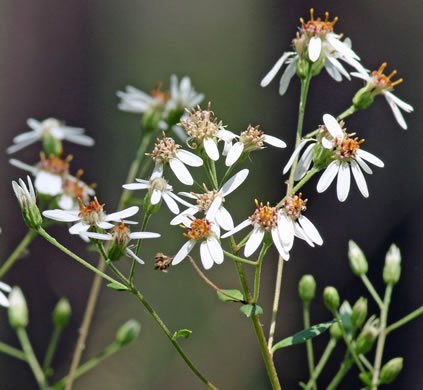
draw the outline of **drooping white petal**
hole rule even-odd
[[[406,112],[408,113],[414,111],[414,108],[409,104],[398,98],[397,96],[390,92],[385,90],[384,92],[383,92],[387,100],[391,100],[392,101],[398,106]]]
[[[282,238],[276,228],[274,228],[271,230],[271,234],[273,241],[273,242],[277,249],[281,257],[285,260],[289,260],[289,253],[285,249],[282,242]]]
[[[278,148],[284,148],[287,146],[285,142],[278,138],[270,135],[266,135],[265,133],[264,138],[264,142]]]
[[[279,95],[282,96],[285,94],[289,86],[290,82],[292,78],[296,73],[296,61],[294,58],[291,63],[288,65],[283,74],[280,80],[279,91]]]
[[[150,200],[151,204],[155,205],[159,203],[162,197],[163,193],[159,190],[153,189],[152,193],[151,191],[151,196]]]
[[[299,154],[306,144],[311,139],[305,139],[300,142],[300,143],[296,148],[285,166],[283,170],[283,174],[286,174],[292,165],[297,155]]]
[[[89,228],[91,226],[83,222],[78,222],[70,227],[69,229],[69,233],[72,234],[78,234],[82,232],[83,233],[87,231]]]
[[[243,169],[231,177],[222,187],[221,192],[222,192],[224,196],[226,196],[231,193],[236,189],[244,182],[248,175],[249,171],[248,169]]]
[[[321,193],[325,191],[330,185],[333,181],[337,174],[339,169],[339,163],[336,159],[334,162],[333,160],[325,170],[319,180],[317,186],[317,192]]]
[[[348,162],[341,162],[338,174],[337,183],[337,192],[338,200],[342,202],[345,201],[348,195],[350,187],[350,176],[351,176],[349,164]]]
[[[27,131],[29,132],[25,132],[18,135],[13,138],[13,142],[16,144],[17,143],[21,143],[29,141],[35,141],[41,139],[42,133],[38,131]]]
[[[69,133],[65,135],[65,139],[69,141],[80,145],[87,146],[92,146],[96,143],[95,142],[93,138],[83,134],[79,134]]]
[[[105,230],[110,229],[114,227],[114,225],[108,222],[104,221],[99,221],[101,222],[97,222],[96,225],[97,226]],[[127,224],[129,224],[130,221],[127,221],[125,220],[121,222],[123,222]]]
[[[363,173],[362,173],[360,168],[356,161],[352,160],[350,163],[351,165],[351,169],[356,183],[362,195],[366,198],[369,196],[368,188]]]
[[[8,299],[3,292],[0,291],[0,306],[7,307],[9,307],[9,301]]]
[[[232,145],[232,146],[227,153],[227,155],[225,161],[225,165],[229,167],[233,165],[240,157],[241,156],[244,149],[244,144],[240,142],[236,142],[236,143]]]
[[[211,254],[207,245],[207,242],[205,241],[200,244],[200,255],[202,264],[204,268],[204,269],[208,270],[209,269],[213,266],[214,262]]]
[[[251,223],[249,219],[245,220],[239,224],[233,229],[230,231],[223,234],[221,238],[226,238],[232,235],[245,228],[246,227],[251,225]]]
[[[132,258],[138,262],[140,264],[144,264],[146,263],[131,250],[132,249],[126,248],[125,251],[128,257]]]
[[[200,210],[197,208],[189,208],[173,218],[170,222],[170,225],[178,225],[184,222],[182,221],[188,216],[193,216]]]
[[[260,226],[255,226],[251,235],[247,241],[247,242],[244,249],[244,256],[247,257],[251,256],[257,249],[259,247],[263,240],[265,232]]]
[[[217,211],[222,204],[223,200],[223,199],[221,196],[217,195],[209,207],[206,214],[206,219],[211,221],[215,219],[215,214],[216,216]]]
[[[113,238],[111,234],[100,233],[92,232],[83,232],[85,233],[81,233],[81,235],[91,238],[96,239],[108,241],[106,240],[112,240]]]
[[[23,169],[30,172],[35,176],[38,171],[39,170],[35,167],[27,164],[19,160],[13,159],[9,159],[9,163],[14,166],[18,168]]]
[[[313,242],[307,235],[301,226],[300,226],[298,222],[294,223],[294,232],[295,236],[307,242],[307,244],[311,246],[312,247],[314,247],[314,243]]]
[[[285,52],[278,60],[272,68],[266,75],[262,80],[260,84],[261,87],[266,87],[273,79],[277,73],[283,65],[287,58],[293,54],[293,52]]]
[[[349,74],[345,69],[341,63],[334,57],[330,55],[327,55],[326,57],[329,62],[343,75],[349,80],[351,80],[351,78]]]
[[[294,173],[294,180],[297,181],[301,180],[305,175],[308,171],[311,165],[313,157],[313,150],[315,145],[314,144],[310,144],[306,149],[301,157],[298,162]]]
[[[357,60],[361,60],[360,59],[355,52],[344,43],[338,39],[337,39],[335,34],[330,33],[326,35],[326,39],[333,48],[342,55],[346,57],[352,58]]]
[[[308,56],[310,60],[310,61],[315,62],[319,59],[322,47],[322,41],[319,37],[315,36],[314,36],[310,39],[308,47]]]
[[[281,239],[282,244],[286,252],[287,252],[292,248],[294,239],[294,225],[291,218],[281,209],[280,214],[278,221],[277,228],[279,236]]]
[[[385,96],[388,103],[392,111],[397,122],[400,126],[402,128],[406,131],[408,127],[402,114],[400,110],[394,101],[390,100],[389,98]]]
[[[306,234],[312,241],[318,245],[322,245],[323,244],[323,240],[320,234],[314,225],[309,219],[302,215],[300,215],[298,219],[298,222]]]
[[[358,155],[364,160],[365,160],[380,168],[384,167],[384,165],[383,161],[379,159],[379,158],[368,152],[363,150],[364,149],[358,149],[356,153]]]
[[[363,73],[359,72],[350,72],[350,75],[361,79],[367,82],[368,81],[370,77],[367,73],[368,72]]]
[[[204,138],[203,143],[204,148],[206,152],[210,159],[214,160],[212,161],[217,161],[219,158],[219,152],[215,141],[211,138]]]
[[[132,239],[146,239],[157,238],[161,236],[159,233],[149,232],[131,232],[129,236]]]
[[[163,192],[162,195],[163,199],[165,202],[167,206],[172,213],[177,214],[179,213],[179,208],[175,200],[170,196],[168,192]]]
[[[368,174],[372,174],[373,172],[371,168],[369,166],[360,156],[356,154],[355,159],[355,160],[364,171],[365,172]]]
[[[324,65],[327,72],[334,80],[338,82],[342,81],[342,76],[341,74],[333,64],[328,60],[326,60]]]
[[[172,265],[176,265],[186,258],[186,256],[190,253],[194,246],[195,246],[196,242],[195,240],[189,240],[182,246],[172,261]]]
[[[223,229],[227,231],[231,230],[235,227],[234,226],[233,220],[229,212],[222,206],[217,210],[216,216],[215,214],[215,219],[219,226]]]
[[[38,135],[37,137],[34,137],[25,141],[20,142],[10,146],[6,149],[6,151],[8,154],[12,154],[34,143],[39,140],[39,139]]]
[[[119,221],[122,219],[127,218],[134,215],[139,211],[139,207],[137,206],[133,206],[123,210],[113,213],[106,215],[105,220],[106,221]]]
[[[39,193],[54,196],[61,194],[63,191],[63,181],[62,176],[53,174],[45,171],[39,171],[36,175],[34,183],[35,187]]]
[[[206,241],[206,244],[208,248],[210,254],[213,260],[216,264],[220,264],[223,263],[224,259],[224,254],[222,249],[221,246],[218,241],[214,236],[210,236]]]
[[[175,156],[185,164],[190,165],[188,166],[198,167],[203,165],[203,160],[198,156],[191,152],[184,150],[177,150],[175,154],[177,155]]]
[[[330,139],[325,136],[321,138],[321,143],[324,148],[328,149],[332,149],[334,146],[334,142],[332,138]]]
[[[46,210],[42,212],[43,216],[57,221],[64,222],[75,222],[80,220],[81,219],[77,214],[71,213],[68,211],[56,209],[52,210]]]
[[[329,114],[324,114],[323,117],[323,121],[327,129],[333,138],[343,137],[343,131],[336,118]]]
[[[180,182],[186,185],[192,185],[194,182],[191,174],[189,171],[181,161],[176,158],[172,158],[174,159],[169,160],[169,165],[172,170],[177,178],[178,178]]]
[[[187,202],[183,199],[178,196],[172,192],[171,191],[167,191],[166,193],[175,200],[181,204],[185,206],[190,208],[194,207],[196,206],[194,206],[188,202]]]

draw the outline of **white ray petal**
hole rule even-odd
[[[215,141],[211,138],[205,138],[203,141],[203,145],[205,150],[207,154],[213,161],[217,161],[219,158],[219,152]]]
[[[189,192],[178,192],[178,195],[180,195],[193,199],[197,199],[197,197],[191,193]]]
[[[149,188],[150,185],[147,183],[131,183],[127,184],[124,184],[122,187],[128,190],[140,190]]]
[[[215,199],[212,202],[206,214],[206,219],[213,221],[217,212],[217,211],[222,204],[223,200],[223,199],[221,196],[217,195]]]
[[[300,223],[294,223],[294,232],[295,236],[307,242],[307,244],[313,247],[315,246],[313,242],[307,235],[299,224]]]
[[[172,265],[176,265],[186,258],[186,256],[190,253],[194,246],[195,246],[196,242],[195,240],[189,240],[182,246],[172,261]]]
[[[236,189],[244,182],[247,177],[249,173],[249,169],[243,169],[231,177],[222,187],[221,192],[222,192],[224,196],[226,196],[231,193]]]
[[[92,232],[82,232],[84,233],[80,233],[80,235],[95,239],[103,240],[107,241],[108,240],[112,240],[113,238],[111,234],[100,233]]]
[[[224,260],[224,256],[223,251],[218,241],[215,237],[211,236],[206,240],[206,244],[213,260],[216,264],[222,264]]]
[[[280,211],[280,216],[278,220],[277,230],[283,246],[286,252],[287,252],[292,248],[294,239],[294,225],[291,218],[287,216],[283,210]]]
[[[371,168],[369,166],[360,156],[356,154],[355,159],[355,160],[360,166],[367,174],[372,174],[373,172]]]
[[[7,297],[6,298],[5,294],[0,291],[0,306],[7,307],[9,307],[9,301]]]
[[[6,292],[11,292],[12,289],[10,285],[9,287],[9,285],[5,283],[0,281],[0,289]]]
[[[368,74],[367,73],[355,72],[351,72],[350,75],[361,79],[367,82],[369,79],[370,78]]]
[[[39,140],[39,137],[34,137],[32,138],[22,142],[16,143],[13,145],[9,146],[6,150],[6,151],[8,154],[12,154],[34,143]]]
[[[332,63],[328,60],[326,60],[324,65],[327,72],[334,80],[338,82],[342,81],[342,76],[340,73]]]
[[[200,210],[197,208],[190,208],[186,210],[177,215],[170,221],[170,225],[178,225],[184,222],[182,221],[188,216],[193,216]]]
[[[246,219],[235,227],[235,228],[230,231],[223,234],[221,238],[226,238],[232,235],[245,228],[246,227],[251,225],[251,223],[249,219]]]
[[[322,45],[322,41],[319,37],[315,36],[314,36],[310,39],[308,47],[308,56],[310,60],[310,61],[315,62],[319,59],[321,53]]]
[[[333,138],[342,137],[343,137],[344,134],[342,129],[335,117],[329,114],[324,114],[323,117],[323,121],[327,129]]]
[[[95,142],[93,138],[83,134],[74,134],[68,133],[70,134],[66,134],[65,139],[74,143],[85,146],[92,146],[96,143]]]
[[[35,187],[39,193],[54,196],[61,194],[63,191],[63,180],[61,176],[57,175],[44,171],[39,171],[36,175],[34,183]]]
[[[261,87],[266,87],[273,79],[277,73],[283,65],[287,58],[293,54],[293,52],[285,52],[278,60],[272,68],[266,75],[262,80],[260,84]]]
[[[273,242],[277,249],[281,257],[285,260],[289,260],[289,254],[285,249],[281,240],[281,238],[277,230],[275,228],[271,230],[271,234],[273,241]]]
[[[203,165],[203,160],[198,156],[191,152],[184,150],[177,150],[176,153],[176,157],[180,160],[185,164],[190,165],[188,166],[198,167]]]
[[[317,192],[321,193],[325,191],[330,185],[333,181],[338,172],[339,168],[339,163],[336,159],[335,161],[331,162],[327,168],[325,170],[319,180],[317,186]]]
[[[150,178],[150,180],[153,180],[155,178],[164,176],[163,175],[163,164],[159,163],[157,163],[154,168]]]
[[[400,110],[394,101],[390,100],[389,98],[385,96],[388,103],[392,111],[397,122],[400,126],[402,128],[406,131],[408,127],[402,114]]]
[[[289,86],[290,82],[292,78],[296,73],[296,60],[293,60],[287,67],[284,72],[280,80],[279,91],[279,95],[282,96],[285,94]]]
[[[313,150],[315,145],[314,144],[310,144],[306,149],[301,157],[298,162],[295,171],[294,176],[294,180],[297,181],[301,180],[305,175],[308,171],[311,165],[313,158]]]
[[[153,189],[152,193],[151,191],[151,196],[150,200],[151,204],[155,205],[159,203],[162,197],[163,193],[159,190]]]
[[[342,202],[346,200],[349,193],[350,185],[351,174],[349,164],[348,162],[342,162],[339,169],[337,181],[337,192],[338,200]]]
[[[200,244],[200,255],[202,264],[204,268],[204,269],[208,270],[213,266],[214,262],[211,254],[207,245],[207,242],[205,241]]]
[[[327,55],[326,57],[328,61],[330,61],[335,68],[349,80],[351,80],[351,78],[349,74],[345,69],[341,63],[334,57],[330,55]]]
[[[369,194],[367,184],[363,174],[359,166],[356,161],[352,160],[350,163],[351,165],[351,169],[356,183],[362,195],[366,198],[370,195]]]
[[[287,146],[285,142],[278,138],[270,135],[264,135],[264,142],[278,148],[284,148]]]
[[[326,35],[326,39],[333,48],[342,55],[348,57],[353,58],[357,60],[360,60],[356,53],[345,44],[343,42],[336,38],[335,34],[330,34],[330,33]]]
[[[137,206],[133,206],[123,210],[113,213],[106,215],[105,220],[106,221],[119,221],[122,219],[127,218],[134,215],[139,211],[139,207]]]
[[[283,170],[283,174],[286,174],[292,165],[296,157],[301,151],[304,147],[308,141],[311,141],[311,139],[305,139],[300,142],[300,143],[296,148],[285,166]]]
[[[19,160],[13,159],[9,159],[9,163],[14,166],[18,168],[23,169],[30,172],[35,176],[38,171],[39,170],[35,167],[25,163]]]
[[[170,167],[180,182],[186,185],[193,185],[194,182],[191,174],[189,171],[181,161],[176,158],[172,158],[169,162]]]
[[[132,239],[146,239],[157,238],[161,236],[159,233],[149,232],[131,232],[128,236]]]
[[[225,165],[229,167],[233,165],[240,157],[241,156],[244,149],[244,144],[240,142],[236,142],[236,143],[232,145],[232,146],[227,153],[227,155],[225,161]]]
[[[309,219],[302,215],[298,218],[298,221],[300,225],[305,233],[312,241],[318,245],[322,245],[323,244],[323,240],[320,234],[314,225]]]
[[[57,221],[64,222],[75,222],[80,220],[81,218],[77,215],[73,214],[68,211],[56,209],[52,210],[47,210],[42,212],[43,216]]]
[[[220,225],[219,226],[223,229],[227,231],[234,229],[234,225],[233,220],[229,212],[222,206],[217,210],[215,217],[216,222]]]
[[[78,222],[70,227],[69,229],[69,233],[72,234],[78,234],[82,232],[86,232],[89,228],[91,226],[87,224],[82,222]]]
[[[395,95],[388,91],[384,91],[384,94],[387,100],[391,100],[392,101],[402,109],[408,113],[414,111],[414,108],[409,104],[400,99]]]
[[[96,225],[97,226],[105,230],[110,229],[114,227],[114,225],[110,223],[105,221],[100,221],[102,222],[97,222]],[[121,221],[128,224],[130,222],[128,221]]]
[[[247,242],[244,249],[244,256],[247,257],[251,256],[257,249],[259,247],[263,240],[265,232],[261,228],[260,226],[255,226],[251,235],[247,241]]]
[[[146,263],[131,250],[132,249],[126,248],[125,251],[128,257],[135,259],[139,264],[144,264]]]
[[[177,214],[179,213],[179,207],[175,200],[171,197],[169,193],[165,192],[163,192],[162,195],[163,199],[165,202],[167,206],[172,213]]]
[[[358,149],[356,153],[358,155],[364,160],[368,161],[369,162],[378,167],[382,168],[385,166],[384,165],[383,161],[379,159],[379,158],[368,152],[363,150],[364,149]]]

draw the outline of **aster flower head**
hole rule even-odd
[[[8,295],[12,290],[12,289],[9,285],[5,283],[0,281],[0,306],[7,307],[9,307],[9,302]]]
[[[19,179],[19,184],[13,180],[12,185],[16,198],[17,197],[22,213],[24,220],[28,227],[33,229],[37,229],[41,226],[42,222],[42,218],[40,212],[36,203],[36,194],[31,180],[29,176],[27,176],[28,187],[22,179]]]
[[[200,103],[204,98],[204,94],[200,93],[197,93],[192,85],[189,77],[185,76],[178,83],[178,79],[176,75],[171,75],[170,82],[170,97],[167,102],[166,111],[184,111],[185,108],[191,109]]]
[[[333,161],[329,164],[319,180],[316,188],[319,193],[325,191],[330,185],[336,176],[338,176],[337,183],[337,194],[339,201],[345,201],[349,193],[350,185],[351,171],[361,193],[365,197],[369,196],[367,185],[362,170],[371,175],[372,171],[367,164],[367,161],[378,167],[383,167],[384,163],[378,158],[372,154],[363,150],[361,146],[365,139],[359,140],[355,135],[355,133],[349,134],[345,131],[334,117],[326,113],[323,117],[324,124],[331,137],[331,142],[322,143],[324,147],[333,148]]]
[[[90,146],[94,145],[94,140],[90,137],[84,134],[85,129],[67,126],[62,122],[53,118],[46,119],[40,122],[30,117],[27,121],[28,126],[31,128],[31,131],[20,134],[13,139],[14,144],[7,149],[7,153],[12,154],[38,141],[42,141],[45,145],[54,141],[58,142],[57,148],[54,149],[58,153],[61,149],[61,141],[64,140],[85,146]]]
[[[61,222],[77,222],[68,229],[71,234],[84,234],[91,228],[110,229],[115,226],[109,222],[122,222],[124,219],[132,216],[138,212],[139,207],[133,206],[111,214],[107,214],[103,209],[105,204],[99,204],[97,197],[94,197],[94,200],[86,205],[80,200],[80,210],[64,210],[56,209],[43,211],[43,216]]]
[[[107,255],[111,261],[117,261],[125,254],[129,257],[134,259],[141,264],[145,262],[130,249],[129,244],[131,240],[140,240],[160,237],[161,234],[149,232],[131,232],[129,228],[128,228],[123,221],[121,224],[112,228],[110,233],[84,232],[83,236],[97,240],[112,241],[112,242]]]
[[[175,175],[184,185],[192,185],[194,181],[191,174],[184,164],[195,167],[203,166],[203,160],[199,157],[191,152],[182,150],[180,145],[176,144],[174,140],[170,137],[167,137],[163,131],[163,140],[157,139],[153,152],[145,154],[152,158],[155,163],[155,171],[160,177],[162,174],[164,165],[168,164]]]
[[[148,94],[132,86],[127,86],[124,92],[118,90],[117,95],[121,100],[118,106],[119,110],[136,113],[145,113],[156,109],[163,112],[170,97],[170,91],[161,91],[161,83],[158,83],[154,89]]]
[[[276,137],[265,134],[264,132],[260,130],[260,124],[254,127],[249,124],[248,129],[241,133],[238,141],[233,144],[227,152],[227,154],[225,162],[226,166],[231,166],[240,158],[243,153],[247,153],[264,148],[264,144],[268,144],[280,148],[286,148],[286,143]]]
[[[366,81],[366,86],[356,93],[353,99],[354,107],[357,109],[363,109],[368,107],[373,101],[375,96],[382,94],[388,103],[393,113],[396,120],[401,127],[406,130],[407,129],[407,125],[400,110],[401,109],[408,113],[414,111],[413,107],[400,99],[393,94],[394,87],[403,82],[402,78],[393,81],[391,80],[393,76],[397,74],[396,70],[392,71],[387,77],[383,72],[387,65],[386,61],[380,66],[378,70],[370,73],[366,72],[354,72],[350,74]]]
[[[81,177],[84,173],[82,169],[77,171],[75,176],[68,175],[64,177],[63,184],[62,194],[58,197],[58,206],[65,210],[79,209],[79,200],[82,200],[83,203],[87,203],[89,201],[90,197],[95,195],[94,187],[95,189],[96,185],[94,184],[89,185],[82,181]]]
[[[261,86],[264,87],[270,83],[285,63],[287,66],[280,81],[280,87],[279,91],[280,95],[284,95],[294,74],[298,73],[299,77],[304,78],[310,70],[313,75],[317,75],[323,67],[335,81],[341,81],[343,76],[350,80],[350,76],[340,61],[345,62],[359,72],[365,72],[365,70],[359,61],[360,59],[357,55],[351,48],[351,43],[349,39],[341,40],[342,35],[334,33],[334,26],[338,19],[337,17],[330,21],[328,12],[325,13],[325,19],[318,18],[314,19],[314,10],[310,9],[310,20],[306,22],[300,17],[301,26],[300,30],[293,42],[295,51],[288,51],[283,54],[261,82]]]
[[[205,218],[199,219],[195,219],[191,217],[186,217],[181,226],[187,232],[182,234],[189,239],[180,249],[173,259],[172,265],[177,265],[188,256],[197,243],[200,243],[200,255],[203,267],[207,270],[211,268],[214,263],[219,264],[223,263],[224,257],[223,250],[219,242],[220,231],[217,225]]]
[[[204,193],[192,193],[183,192],[179,194],[196,200],[197,204],[189,208],[173,219],[170,223],[174,225],[180,224],[188,216],[193,216],[198,212],[203,212],[207,220],[215,222],[220,227],[225,230],[232,230],[234,226],[233,220],[231,215],[223,205],[225,201],[225,197],[237,189],[246,179],[249,173],[248,169],[243,169],[234,175],[224,184],[220,190],[209,190],[203,183]]]

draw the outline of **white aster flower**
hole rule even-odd
[[[78,144],[86,146],[90,146],[94,145],[94,139],[84,134],[84,129],[75,127],[65,126],[63,122],[53,118],[49,118],[41,122],[38,121],[30,117],[27,121],[28,126],[33,130],[20,134],[13,139],[14,144],[7,149],[7,153],[11,154],[28,146],[40,140],[44,140],[50,137],[56,138],[61,141],[66,140]]]
[[[123,187],[128,190],[141,190],[145,189],[151,192],[150,201],[152,205],[157,205],[163,199],[171,212],[175,214],[179,214],[179,209],[178,205],[176,201],[188,207],[192,207],[192,205],[182,199],[173,193],[173,187],[168,184],[166,180],[162,177],[160,173],[154,172],[149,180],[136,179],[137,183],[124,184]]]
[[[151,232],[130,232],[129,228],[123,223],[118,226],[114,226],[111,233],[84,232],[82,235],[89,238],[108,241],[113,241],[108,253],[108,258],[113,261],[118,261],[125,251],[127,256],[134,259],[140,264],[144,264],[144,261],[139,257],[128,247],[130,240],[140,240],[160,237],[160,234]]]
[[[283,223],[279,223],[281,216],[280,210],[275,207],[271,207],[268,203],[264,205],[256,200],[256,209],[252,216],[242,222],[233,229],[221,236],[224,238],[229,237],[248,226],[252,226],[253,230],[244,247],[244,256],[249,257],[256,251],[263,241],[266,232],[270,233],[273,241],[281,257],[285,260],[289,260],[289,251],[285,249],[288,247],[284,242],[285,240],[284,236],[285,232]]]
[[[162,176],[163,171],[163,167],[165,164],[169,164],[170,168],[181,182],[186,185],[193,185],[194,181],[191,174],[184,164],[195,167],[203,166],[203,160],[198,156],[191,152],[184,150],[182,150],[180,145],[176,144],[174,140],[170,137],[167,137],[163,131],[163,140],[157,139],[157,142],[152,153],[146,154],[151,157],[155,163],[154,176]]]
[[[234,164],[240,157],[244,153],[249,153],[252,151],[262,149],[264,148],[264,143],[280,148],[285,148],[287,143],[273,136],[267,135],[263,131],[259,130],[260,125],[253,127],[249,125],[246,131],[242,132],[240,136],[238,141],[233,144],[226,153],[227,153],[225,164],[226,166],[230,166]]]
[[[228,136],[230,132],[224,128],[221,121],[218,122],[210,108],[210,102],[207,110],[203,110],[198,106],[196,111],[194,108],[186,119],[182,119],[179,125],[184,128],[188,136],[187,144],[194,149],[201,145],[204,149],[207,155],[211,160],[215,161],[219,159],[219,151],[217,145],[217,141],[221,140],[225,141],[225,145],[228,141]],[[236,135],[232,133],[234,139]]]
[[[178,83],[178,79],[176,75],[171,75],[170,82],[170,97],[166,105],[166,110],[169,111],[173,110],[178,111],[182,111],[186,108],[190,109],[194,107],[200,103],[204,98],[204,94],[196,92],[192,86],[190,78],[186,76],[181,79],[180,83]]]
[[[345,201],[349,193],[351,173],[352,172],[357,185],[360,191],[364,197],[368,197],[369,193],[365,179],[361,169],[367,173],[372,175],[372,171],[365,161],[367,161],[378,167],[383,167],[384,163],[378,158],[372,154],[361,149],[361,144],[365,141],[354,138],[344,130],[333,116],[326,114],[322,117],[325,125],[332,138],[332,143],[326,146],[334,149],[334,159],[327,167],[319,180],[316,190],[320,193],[326,190],[330,185],[336,176],[338,176],[337,183],[337,195],[340,202]]]
[[[366,72],[354,72],[350,75],[363,79],[368,84],[358,93],[365,93],[369,94],[373,97],[380,94],[383,94],[390,107],[398,124],[404,129],[407,130],[407,125],[400,110],[400,108],[408,113],[414,111],[413,107],[400,99],[393,94],[394,86],[399,84],[404,80],[401,78],[393,82],[390,79],[398,72],[395,70],[387,77],[383,72],[387,65],[386,62],[381,65],[379,69],[370,73]]]
[[[8,294],[11,292],[12,288],[8,285],[5,283],[0,281],[0,306],[7,307],[9,307],[9,300],[6,294]]]
[[[350,76],[339,60],[346,62],[360,72],[365,72],[365,70],[359,62],[360,58],[357,55],[351,48],[351,41],[348,39],[341,41],[341,35],[334,33],[333,26],[338,20],[337,16],[331,23],[329,20],[329,15],[326,11],[324,21],[319,18],[314,19],[314,10],[310,9],[310,20],[306,22],[301,18],[300,34],[293,41],[295,51],[288,51],[283,54],[261,82],[262,87],[267,86],[273,79],[284,64],[288,64],[281,78],[279,91],[280,95],[284,95],[289,85],[290,81],[297,71],[296,67],[298,61],[307,59],[314,64],[320,61],[332,78],[337,81],[341,81],[343,76],[350,80]]]
[[[220,190],[208,190],[204,184],[205,193],[190,193],[184,192],[178,194],[186,196],[197,201],[197,206],[192,206],[173,219],[169,224],[173,225],[181,224],[186,216],[194,216],[197,212],[201,211],[204,213],[207,220],[217,223],[223,230],[230,230],[234,228],[233,220],[230,214],[223,205],[225,201],[225,197],[231,193],[243,183],[247,177],[249,172],[248,169],[243,169],[234,175],[224,184]]]
[[[37,191],[41,194],[53,196],[56,196],[63,193],[63,182],[69,173],[69,163],[73,157],[69,155],[66,159],[62,159],[53,155],[46,158],[44,153],[41,153],[41,161],[34,166],[32,166],[16,159],[10,159],[9,162],[13,165],[21,169],[31,172],[35,178],[34,185]]]
[[[153,91],[148,94],[136,88],[131,86],[127,86],[125,92],[119,91],[117,92],[117,96],[122,99],[120,103],[119,102],[118,108],[123,111],[131,112],[136,113],[145,113],[153,109],[164,110],[170,95],[169,91],[160,91],[160,82]]]
[[[205,218],[201,219],[190,219],[187,217],[184,221],[184,227],[188,232],[183,234],[189,239],[180,249],[173,259],[172,265],[176,265],[186,258],[187,256],[198,242],[200,243],[200,255],[203,267],[207,270],[211,268],[214,263],[219,264],[223,263],[224,257],[223,250],[219,242],[220,231],[217,225]]]
[[[80,205],[80,210],[64,210],[56,209],[43,211],[43,216],[61,222],[77,222],[68,229],[71,234],[83,234],[88,231],[91,227],[97,227],[101,229],[110,229],[115,226],[109,222],[122,222],[126,218],[132,216],[138,212],[139,207],[135,206],[110,214],[106,214],[103,210],[104,204],[99,203],[95,196],[94,200],[85,206],[81,200]]]

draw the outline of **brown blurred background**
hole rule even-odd
[[[349,198],[343,205],[337,201],[335,185],[318,197],[315,190],[316,180],[312,180],[303,191],[309,202],[308,217],[316,223],[325,241],[324,247],[312,249],[296,240],[291,261],[285,264],[282,297],[276,341],[301,329],[301,306],[297,294],[297,283],[303,273],[311,273],[317,278],[319,298],[311,310],[313,324],[330,318],[319,297],[327,284],[338,286],[341,297],[353,302],[366,291],[349,269],[347,258],[347,240],[353,238],[367,254],[370,266],[369,277],[383,294],[381,276],[385,252],[393,241],[403,250],[403,275],[394,293],[389,319],[395,321],[422,304],[421,228],[422,160],[420,93],[422,89],[421,21],[422,1],[286,1],[218,0],[211,2],[184,0],[141,1],[81,0],[62,2],[50,0],[15,1],[1,0],[0,5],[0,87],[2,128],[0,142],[4,151],[15,134],[25,131],[28,116],[41,120],[51,116],[64,120],[70,125],[83,127],[97,140],[94,150],[66,144],[64,152],[74,154],[73,169],[84,168],[86,181],[98,183],[98,193],[107,210],[113,211],[140,136],[138,116],[117,111],[116,91],[130,84],[148,92],[161,79],[166,87],[171,73],[190,76],[197,90],[206,94],[216,113],[233,132],[241,132],[250,124],[261,124],[264,130],[285,140],[291,149],[280,151],[269,148],[267,152],[254,154],[247,184],[226,203],[238,222],[252,211],[254,198],[275,203],[285,190],[281,172],[294,143],[300,82],[295,78],[283,99],[278,94],[278,78],[264,90],[258,84],[283,51],[288,50],[301,16],[307,19],[309,7],[314,6],[319,17],[327,10],[340,18],[336,30],[352,38],[353,46],[367,68],[374,69],[386,60],[389,70],[396,68],[405,80],[396,90],[397,95],[414,106],[416,112],[405,116],[410,130],[400,130],[382,96],[369,110],[355,114],[347,123],[348,128],[366,139],[366,149],[385,161],[385,169],[375,168],[373,176],[367,178],[371,197],[364,200],[353,183]],[[164,207],[159,217],[153,220],[148,230],[162,232],[163,239],[146,243],[142,254],[147,266],[137,268],[136,282],[172,330],[183,328],[194,330],[190,338],[180,342],[203,373],[221,389],[270,389],[250,321],[241,315],[235,305],[221,303],[186,261],[166,274],[155,272],[152,267],[154,252],[175,253],[184,241],[178,229],[166,227],[170,214]],[[132,316],[142,322],[142,332],[138,341],[77,381],[74,389],[202,389],[201,383],[188,370],[151,318],[132,297],[103,288],[83,360],[92,357],[111,341],[118,326]],[[39,239],[30,246],[31,253],[7,275],[6,282],[21,285],[30,305],[29,334],[37,354],[43,356],[51,331],[51,311],[59,297],[68,296],[74,312],[70,326],[66,329],[55,362],[57,380],[67,373],[93,274]],[[405,368],[391,389],[423,389],[422,360],[422,317],[389,336],[384,358],[405,357]],[[306,112],[305,131],[314,129],[325,112],[338,114],[349,106],[354,93],[363,84],[358,80],[337,84],[323,71],[320,77],[313,79]],[[8,164],[8,156],[3,152],[1,158],[1,259],[6,259],[24,234],[25,228],[9,182],[25,174]],[[296,389],[298,381],[308,379],[304,345],[276,352],[275,358],[283,389]],[[36,389],[35,382],[25,364],[0,354],[0,389]],[[262,319],[267,333],[270,316],[277,254],[269,253],[264,265],[260,303],[264,309]],[[230,259],[206,274],[222,288],[238,288],[237,276]],[[96,255],[85,251],[77,238],[68,236],[66,229],[53,228],[53,235],[95,263]],[[8,325],[6,310],[0,310],[0,340],[19,345]],[[328,369],[321,375],[324,383],[332,378],[344,353],[340,347]],[[38,145],[17,153],[15,157],[32,164],[37,162]],[[360,388],[355,372],[339,387],[347,390]],[[316,355],[322,352],[327,339],[323,335],[315,344]],[[372,302],[370,312],[377,310]]]

